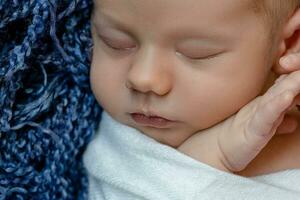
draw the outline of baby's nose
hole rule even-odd
[[[126,87],[134,90],[138,92],[145,93],[152,92],[159,96],[163,96],[167,94],[171,91],[173,84],[173,74],[172,69],[169,65],[165,58],[162,58],[163,55],[158,55],[159,52],[149,50],[142,53],[138,54],[136,58],[132,64],[127,76]]]

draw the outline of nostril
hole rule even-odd
[[[130,82],[132,81],[127,80],[125,84],[126,88],[127,88],[132,91],[142,93],[146,93],[150,91],[152,90],[145,84],[141,82],[137,82],[136,80],[136,83]]]
[[[129,84],[129,80],[128,82],[127,80],[125,84],[126,88],[131,89],[132,87],[130,83]]]

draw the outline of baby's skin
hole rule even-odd
[[[273,86],[269,88],[265,94],[259,96],[243,107],[240,111],[213,127],[199,132],[186,140],[178,149],[180,151],[200,161],[208,164],[218,169],[229,172],[237,172],[243,170],[257,155],[266,145],[275,134],[280,132],[284,133],[294,130],[297,126],[296,122],[287,118],[286,113],[300,102],[300,71],[296,71],[289,74],[281,75],[275,82]],[[287,72],[284,68],[277,69],[282,73]],[[296,70],[295,64],[289,70]],[[286,122],[283,124],[283,119]]]
[[[300,72],[281,76],[273,87],[265,93],[261,90],[269,78],[269,73],[278,63],[278,58],[300,51],[299,33],[300,11],[295,12],[278,30],[270,43],[270,27],[261,21],[261,16],[249,9],[248,1],[230,0],[224,1],[221,6],[219,1],[192,0],[188,1],[172,0],[168,1],[150,0],[103,0],[95,2],[92,20],[92,32],[94,44],[90,76],[92,90],[99,103],[116,121],[137,129],[146,135],[163,144],[168,145],[198,160],[225,171],[236,172],[244,169],[257,156],[266,145],[276,133],[292,132],[297,126],[296,120],[285,114],[297,103],[297,96],[300,89]],[[158,122],[164,123],[153,123],[153,117]]]

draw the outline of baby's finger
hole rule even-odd
[[[287,110],[293,101],[294,95],[291,91],[287,91],[274,98],[269,102],[264,105],[260,105],[257,110],[252,119],[250,119],[249,123],[245,130],[245,137],[249,140],[246,142],[250,145],[250,149],[259,149],[264,147],[264,146],[275,133],[276,129],[282,121],[278,121],[282,116],[283,112]]]
[[[299,104],[300,106],[300,94],[299,94],[295,97],[294,98],[294,99],[292,107],[295,107],[297,104],[297,108]]]
[[[296,116],[290,114],[286,114],[284,117],[283,121],[281,123],[278,127],[276,133],[277,134],[285,134],[292,133],[297,129],[298,125],[298,120]],[[293,103],[285,110],[289,111],[294,110],[296,105],[299,105],[300,101],[300,94],[298,94],[295,98],[294,96]]]
[[[300,92],[300,70],[292,73],[288,75],[283,75],[277,79],[275,84],[270,88],[268,90],[262,97],[262,101],[265,105],[275,97],[288,90],[293,92],[295,94],[299,94]]]
[[[300,53],[293,53],[286,56],[284,56],[279,60],[279,64],[281,64],[275,69],[277,73],[289,73],[300,69]]]
[[[294,117],[287,115],[286,115],[281,123],[278,127],[276,133],[277,134],[287,134],[292,133],[297,129],[298,125],[298,120]]]
[[[283,75],[282,75],[278,78],[276,79],[275,84],[277,83],[277,84],[286,78],[286,76],[287,76],[289,75],[285,74]]]

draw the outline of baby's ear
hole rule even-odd
[[[300,52],[300,12],[300,8],[297,8],[297,9],[292,16],[288,19],[283,30],[283,36],[285,48],[286,49],[285,54]]]
[[[283,73],[287,73],[293,71],[297,69],[300,69],[300,8],[297,8],[296,10],[283,26],[283,30],[281,39],[280,40],[279,47],[280,60],[278,64],[279,65],[275,67],[275,72],[279,73],[279,74]],[[283,67],[287,65],[287,68]],[[290,58],[292,59],[287,59]]]

